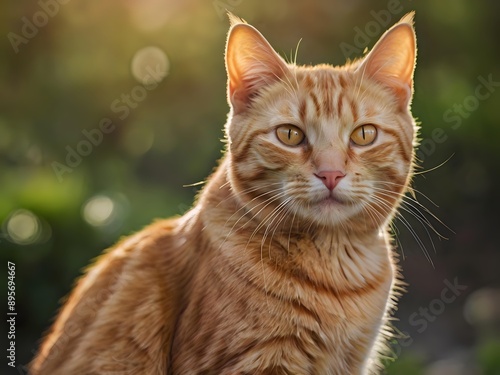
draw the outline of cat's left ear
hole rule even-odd
[[[285,61],[278,55],[259,31],[230,14],[231,26],[227,40],[225,57],[228,76],[228,99],[235,113],[241,112],[248,108],[252,99],[262,88],[275,82],[281,79],[287,74],[288,68]]]
[[[406,15],[383,35],[356,70],[358,73],[372,78],[388,88],[394,93],[402,110],[407,109],[412,97],[413,91],[413,75],[416,62],[416,38],[413,26],[414,11]]]

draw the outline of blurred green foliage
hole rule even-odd
[[[500,349],[500,340],[492,340],[481,344],[478,348],[478,359],[482,369],[484,375],[496,375],[500,373],[500,355],[499,357]]]
[[[190,206],[197,189],[183,186],[203,180],[209,175],[221,154],[224,123],[227,111],[223,54],[228,23],[222,9],[227,8],[256,26],[278,51],[290,59],[300,41],[298,64],[345,63],[345,43],[362,53],[365,47],[372,47],[381,32],[409,11],[414,9],[419,51],[412,111],[422,125],[421,169],[415,179],[418,200],[442,221],[444,226],[420,209],[447,241],[410,215],[396,223],[401,270],[409,286],[399,305],[395,325],[410,337],[396,354],[400,358],[389,366],[388,374],[425,374],[425,367],[462,349],[470,353],[481,374],[500,374],[498,341],[491,343],[480,333],[479,325],[498,338],[498,316],[484,322],[483,315],[500,303],[498,298],[477,306],[467,298],[475,290],[500,287],[498,229],[500,163],[498,113],[500,70],[498,40],[500,3],[485,1],[470,2],[464,0],[378,1],[316,0],[305,2],[231,0],[209,1],[181,0],[68,1],[63,4],[48,0],[39,2],[22,0],[2,4],[0,15],[1,46],[0,135],[0,260],[16,263],[17,363],[26,364],[31,358],[43,331],[47,329],[62,297],[66,295],[84,266],[121,236],[141,229],[155,218],[183,214]],[[426,330],[420,333],[410,319],[413,313],[440,296],[444,280],[457,278],[469,289],[430,321]],[[145,47],[158,47],[169,60],[160,67],[167,76],[148,85],[141,80],[141,73],[133,72],[133,61]],[[95,132],[109,118],[112,130],[97,137]],[[434,264],[429,263],[414,236],[420,237]],[[478,93],[477,87],[489,79],[495,82]],[[161,61],[150,56],[149,67],[154,69]],[[476,312],[468,319],[463,308]],[[413,228],[413,233],[406,228],[405,219]]]
[[[387,375],[423,375],[423,366],[422,361],[411,355],[407,355],[401,357],[396,360],[398,361],[391,362],[393,361],[387,363]]]

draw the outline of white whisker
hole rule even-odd
[[[427,260],[429,261],[433,268],[435,268],[431,257],[423,242],[406,218],[399,213],[397,213],[394,219],[398,219],[408,230],[418,244]],[[392,211],[392,206],[387,202],[383,199],[376,196],[372,196],[373,201],[380,206],[385,208]],[[434,244],[431,237],[431,241],[434,249],[435,249]]]

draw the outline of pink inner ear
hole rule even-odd
[[[237,24],[231,28],[226,47],[226,66],[228,74],[228,94],[230,102],[235,112],[240,112],[247,108],[252,98],[265,86],[277,81],[285,75],[288,69],[285,62],[272,48],[267,41],[256,29],[249,25],[245,24]]]
[[[412,26],[408,23],[401,23],[396,25],[384,34],[371,51],[357,70],[364,75],[372,78],[393,91],[402,108],[406,108],[411,98],[413,83],[413,75],[415,64],[416,51],[415,36]]]

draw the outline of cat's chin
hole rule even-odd
[[[346,208],[344,202],[336,198],[332,197],[328,197],[315,202],[310,213],[314,216],[318,216],[323,221],[332,222],[332,218],[335,222],[337,217],[344,217],[346,213]]]
[[[338,207],[342,205],[344,205],[347,203],[343,200],[337,197],[330,195],[315,202],[315,204],[321,207],[327,207],[325,208],[332,207]]]
[[[335,192],[331,192],[323,195],[312,199],[313,206],[318,208],[331,209],[339,209],[346,206],[350,206],[349,202],[346,198]]]
[[[351,219],[359,213],[360,209],[359,205],[345,197],[344,197],[339,194],[332,193],[327,195],[310,200],[307,206],[307,216],[319,225],[329,227],[337,227],[339,224],[342,225]]]

